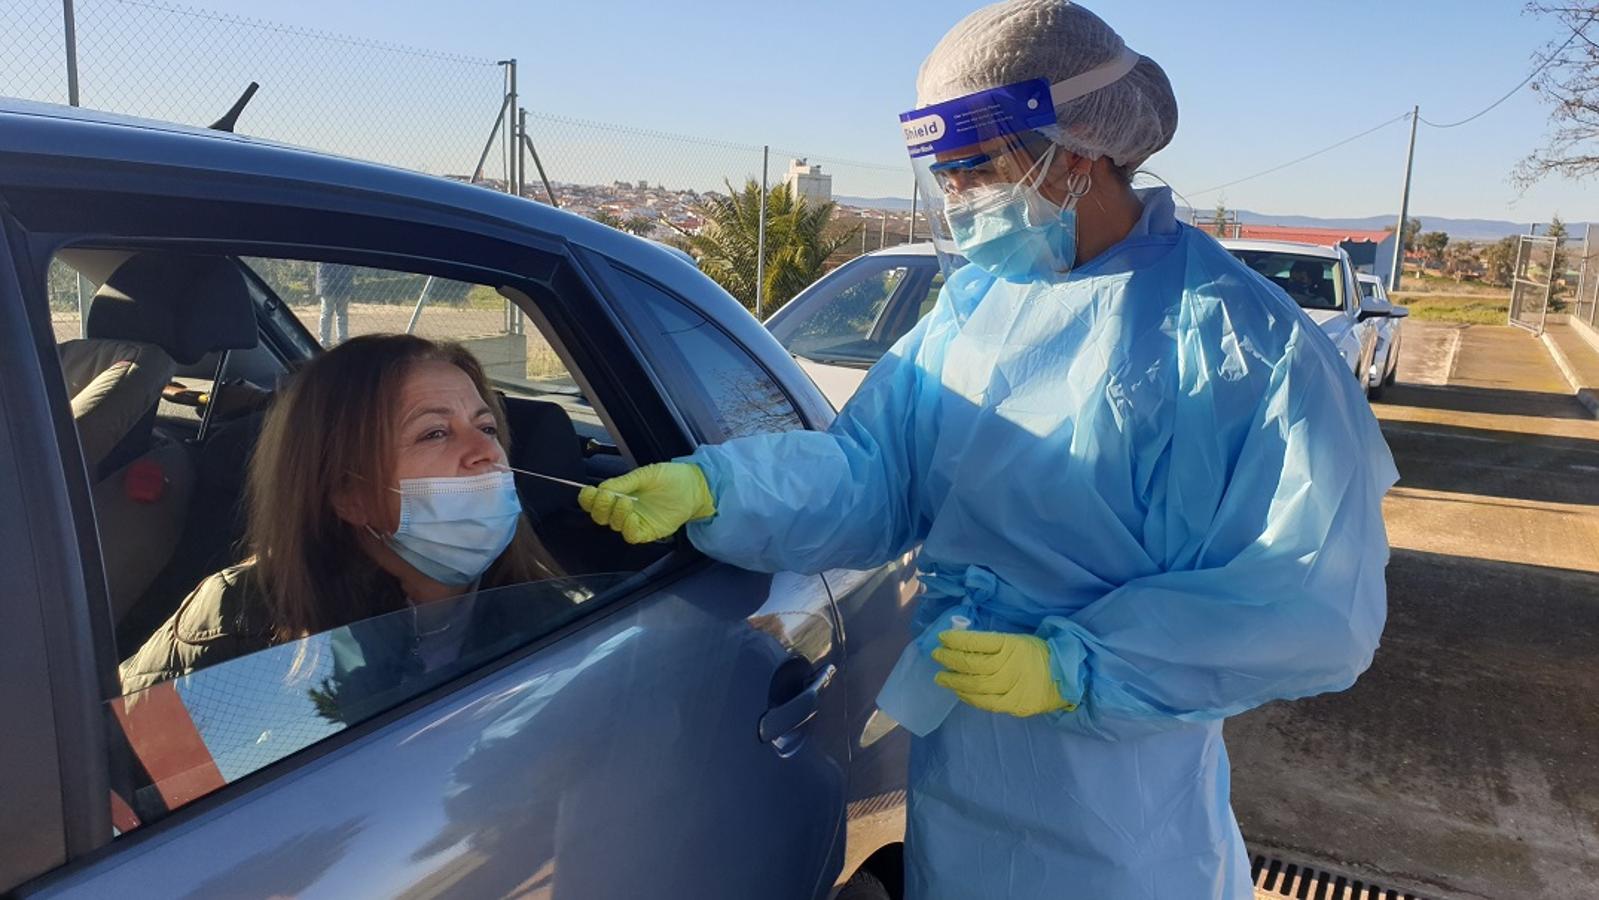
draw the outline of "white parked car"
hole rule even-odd
[[[944,280],[932,242],[887,247],[852,260],[813,283],[770,317],[765,324],[836,408],[841,408],[865,378],[867,372],[920,318],[932,310]]]
[[[887,248],[858,257],[819,279],[769,318],[765,324],[833,404],[841,408],[864,379],[867,371],[934,305],[944,278],[932,243],[916,243]],[[1277,241],[1223,240],[1222,244],[1252,269],[1285,290],[1332,339],[1347,360],[1352,375],[1368,386],[1378,340],[1376,321],[1387,321],[1391,307],[1364,304],[1348,254],[1336,248]]]
[[[1387,308],[1388,316],[1375,316],[1370,320],[1377,337],[1376,349],[1369,375],[1369,396],[1375,399],[1380,397],[1384,389],[1395,382],[1402,341],[1402,320],[1409,315],[1406,307],[1394,306],[1380,277],[1364,273],[1356,275],[1362,294],[1363,307],[1369,311]]]
[[[1331,339],[1344,357],[1352,375],[1369,394],[1369,375],[1376,350],[1377,330],[1369,320],[1390,316],[1389,308],[1365,307],[1353,266],[1347,254],[1339,248],[1283,241],[1224,239],[1220,243],[1248,267],[1286,292]]]

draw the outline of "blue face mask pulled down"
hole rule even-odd
[[[401,506],[399,526],[393,535],[372,534],[423,575],[446,585],[467,585],[482,575],[507,548],[513,539],[522,510],[510,471],[475,476],[404,479],[400,481]]]
[[[1041,195],[1036,187],[1047,173],[1055,152],[1053,147],[1039,163],[1037,178],[1013,184],[979,188],[945,206],[945,216],[958,249],[968,261],[998,278],[1019,284],[1064,275],[1075,265],[1077,238],[1076,194],[1070,196],[1064,208],[1056,206]]]

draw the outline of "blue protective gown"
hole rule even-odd
[[[976,628],[1037,634],[1051,645],[1057,685],[1078,710],[1022,719],[959,705],[940,728],[912,745],[907,853],[908,895],[916,900],[991,898],[1249,898],[1249,863],[1231,808],[1223,719],[1266,702],[1346,689],[1369,664],[1384,625],[1388,546],[1379,502],[1397,476],[1375,419],[1336,349],[1286,295],[1238,262],[1210,237],[1175,221],[1168,190],[1144,192],[1144,217],[1129,238],[1057,281],[1016,286],[968,266],[953,274],[931,313],[877,365],[828,431],[755,436],[701,449],[691,457],[707,474],[719,513],[689,527],[690,539],[708,555],[752,570],[813,572],[877,566],[921,542],[922,628],[961,606]]]

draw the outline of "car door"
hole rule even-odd
[[[162,815],[118,819],[120,834],[98,831],[86,847],[67,844],[73,863],[15,889],[20,897],[397,896],[654,896],[815,898],[831,885],[839,863],[848,748],[836,666],[841,657],[831,600],[820,578],[745,572],[705,560],[683,545],[640,572],[584,575],[573,584],[534,583],[478,593],[476,602],[517,610],[562,594],[572,603],[570,620],[506,634],[511,643],[414,696],[388,696],[369,714],[347,722],[329,714],[329,691],[294,683],[297,661],[354,644],[383,651],[385,616],[226,662],[152,689],[136,703],[109,696],[102,711],[110,736],[131,748],[99,760],[100,784],[140,767]],[[625,335],[603,316],[593,286],[556,254],[559,244],[531,233],[518,243],[496,224],[492,239],[474,231],[482,216],[449,217],[435,205],[412,217],[405,196],[340,197],[317,209],[304,193],[266,219],[230,209],[227,179],[210,173],[204,196],[144,194],[114,205],[141,210],[139,245],[204,238],[209,253],[244,253],[305,242],[304,235],[340,235],[341,245],[317,251],[336,263],[413,260],[419,275],[479,273],[491,284],[528,265],[556,275],[509,294],[576,359],[605,359],[584,374],[598,405],[629,409],[620,451],[685,443],[684,435],[640,434],[642,412],[663,404]],[[92,220],[112,199],[37,188],[49,173],[34,173],[33,212],[58,211],[31,244],[45,249],[92,232],[101,245],[115,245],[122,222]],[[83,639],[51,667],[51,677],[70,675],[66,660],[97,652]],[[91,585],[80,616],[105,616],[103,586]],[[71,518],[92,533],[94,518],[80,491]],[[769,405],[745,411],[779,422],[787,413]],[[716,404],[691,395],[670,398],[686,407]],[[247,191],[260,199],[271,186],[256,176]],[[58,793],[64,799],[95,787],[73,783]],[[59,577],[86,580],[64,559]],[[136,193],[137,173],[125,173],[125,190]],[[12,596],[9,603],[39,603],[43,596]],[[374,220],[389,217],[398,227],[373,228]],[[547,307],[528,299],[541,286]]]
[[[596,261],[593,274],[610,286],[606,293],[639,339],[656,378],[698,441],[712,443],[748,435],[803,429],[809,424],[789,395],[787,387],[728,331],[668,288],[626,268]],[[809,828],[823,829],[834,844],[834,858],[816,888],[825,892],[842,864],[846,777],[851,763],[851,710],[844,684],[856,685],[860,678],[847,666],[833,596],[822,577],[783,573],[781,580],[786,596],[776,592],[750,618],[752,626],[782,634],[791,654],[772,681],[773,710],[762,723],[760,734],[782,756],[798,748],[836,765],[841,779],[832,790],[815,792],[790,813]],[[797,629],[812,631],[812,640],[805,640]],[[753,332],[763,340],[771,340],[763,330]],[[819,402],[806,405],[811,409],[825,408]],[[836,677],[842,665],[847,677]],[[826,647],[817,643],[826,635]]]

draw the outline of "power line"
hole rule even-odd
[[[1518,92],[1559,57],[1562,52],[1581,35],[1582,31],[1590,24],[1599,13],[1595,13],[1576,26],[1567,40],[1512,89],[1480,111],[1462,120],[1445,124],[1438,124],[1418,115],[1418,120],[1423,124],[1440,129],[1452,128],[1467,124],[1479,118],[1503,103]]]
[[[1198,196],[1222,190],[1281,170],[1293,166],[1367,136],[1377,131],[1408,118],[1412,114],[1408,111],[1359,133],[1292,160],[1250,175],[1210,188],[1195,192],[1191,196]]]

